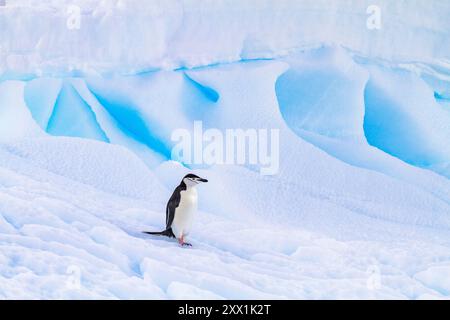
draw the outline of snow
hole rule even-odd
[[[442,293],[444,295],[448,295],[450,292],[450,265],[443,265],[441,266],[433,266],[423,271],[416,274],[415,277],[417,279],[428,286],[433,288],[437,291]]]
[[[195,1],[154,1],[145,6],[139,1],[50,1],[17,0],[0,9],[0,298],[117,299],[450,299],[450,189],[449,108],[450,72],[448,39],[450,6],[441,2],[415,1],[415,5],[379,0],[383,23],[380,31],[366,28],[366,5],[358,0],[332,5],[324,1],[204,2],[200,8]],[[275,175],[261,175],[261,164],[184,164],[171,157],[173,131],[181,128],[193,133],[196,120],[201,120],[204,129],[274,129],[280,134]],[[190,171],[210,180],[199,187],[199,209],[190,238],[193,248],[180,247],[174,240],[142,234],[164,228],[166,201],[183,176]],[[81,7],[80,30],[66,27],[68,4]]]
[[[450,26],[449,18],[450,6],[446,1],[415,0],[411,2],[383,0],[372,3],[358,0],[330,3],[326,0],[284,0],[244,0],[202,1],[201,5],[192,0],[152,0],[150,5],[143,5],[141,0],[108,0],[98,1],[76,0],[45,1],[37,0],[9,0],[0,11],[0,55],[4,56],[0,65],[0,74],[7,73],[11,76],[18,77],[34,75],[76,75],[82,73],[120,73],[133,74],[144,71],[158,69],[170,70],[181,67],[194,67],[252,59],[270,59],[286,55],[293,51],[329,44],[338,44],[372,58],[382,58],[391,61],[416,61],[429,62],[436,59],[448,61],[450,49],[448,41]],[[366,26],[375,16],[375,20],[380,20],[380,25],[375,28]]]
[[[44,134],[35,123],[23,99],[24,83],[17,81],[6,81],[0,83],[0,142],[5,142],[20,139],[29,136],[40,136]]]
[[[172,241],[144,236],[139,231],[160,228],[163,223],[163,203],[155,204],[147,200],[132,200],[82,184],[35,166],[34,161],[3,150],[1,154],[1,208],[2,215],[1,250],[2,297],[91,298],[265,298],[415,298],[427,294],[434,297],[444,297],[446,292],[420,274],[438,259],[443,263],[450,258],[446,237],[448,231],[432,230],[435,238],[443,237],[438,242],[427,235],[427,231],[417,226],[401,225],[400,231],[409,229],[415,232],[414,240],[390,241],[362,240],[342,241],[304,230],[286,221],[275,225],[263,219],[241,216],[237,220],[200,211],[192,239],[194,246],[191,250],[182,248]],[[380,289],[371,290],[366,286],[370,266],[378,266],[381,280]],[[445,277],[448,268],[433,270],[434,277]],[[74,273],[77,269],[81,276],[79,287],[71,280]],[[131,176],[128,181],[122,181],[121,186],[132,186],[134,182]],[[396,224],[385,224],[388,230],[397,230]],[[204,200],[206,188],[202,188],[200,194]],[[74,154],[78,153],[78,148],[68,148]],[[116,149],[112,146],[105,145],[105,149]],[[426,240],[416,237],[426,235]],[[400,237],[394,233],[390,236]]]
[[[91,140],[73,139],[59,137],[55,138],[36,138],[16,143],[12,145],[5,145],[5,149],[22,158],[32,161],[36,165],[49,171],[95,187],[104,191],[134,198],[142,198],[159,197],[163,194],[164,188],[141,161],[133,154],[123,147],[112,145],[111,146]],[[134,182],[128,186],[127,181]],[[69,151],[76,148],[76,152]]]
[[[432,89],[421,79],[409,72],[373,70],[365,91],[366,111],[364,129],[369,143],[409,163],[425,167],[439,163],[448,162],[450,154],[450,149],[447,142],[450,137],[450,113],[435,100]]]
[[[348,140],[365,141],[363,125],[365,112],[362,92],[367,82],[369,75],[368,71],[357,65],[344,50],[337,48],[322,48],[304,53],[291,60],[290,69],[278,78],[276,84],[276,91],[281,113],[289,126],[297,133],[302,130],[312,131],[328,137],[337,138]],[[329,118],[333,118],[332,123]]]
[[[272,211],[290,219],[283,219],[278,216],[267,216],[273,209],[251,212],[241,201],[242,210],[223,215],[208,205],[208,197],[223,184],[237,187],[236,192],[223,193],[215,205],[232,208],[231,204],[244,195],[241,189],[246,185],[245,197],[258,196],[247,187],[257,185],[258,191],[268,196],[273,187],[264,183],[262,176],[245,168],[198,170],[198,174],[209,177],[211,185],[199,187],[201,207],[192,235],[193,248],[180,248],[175,241],[145,236],[141,230],[159,230],[164,223],[164,202],[169,193],[138,158],[124,148],[104,143],[75,138],[52,137],[41,139],[31,139],[15,146],[2,146],[0,153],[0,205],[1,255],[2,265],[0,269],[1,295],[8,298],[149,298],[159,299],[278,298],[443,298],[448,294],[423,274],[432,266],[449,264],[450,258],[448,247],[448,222],[442,222],[448,212],[448,204],[440,204],[446,212],[439,212],[439,199],[424,201],[425,192],[403,197],[398,191],[411,190],[408,184],[399,183],[389,190],[388,176],[379,175],[385,182],[386,194],[392,193],[397,201],[406,207],[403,217],[408,219],[406,223],[392,222],[382,217],[365,216],[362,211],[378,205],[368,198],[355,204],[353,210],[345,210],[339,197],[322,198],[312,190],[292,201],[297,208],[296,215],[306,216],[300,211],[314,209],[323,216],[316,216],[313,222],[281,211]],[[164,183],[172,188],[187,169],[174,162],[164,162],[156,171],[158,177],[166,172]],[[440,213],[425,223],[405,213],[419,209],[422,214]],[[374,289],[368,285],[373,270],[379,270],[380,285]],[[39,149],[56,150],[44,161],[38,159],[47,152],[40,153]],[[384,210],[390,205],[384,194],[383,201],[378,203]],[[432,273],[445,278],[446,267]],[[85,168],[77,168],[76,164],[86,159]],[[274,197],[258,205],[266,205],[274,201]],[[114,173],[105,180],[103,172]],[[64,170],[57,170],[65,158]],[[145,180],[138,184],[138,177]]]

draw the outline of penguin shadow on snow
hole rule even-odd
[[[208,180],[191,173],[184,176],[179,185],[176,187],[167,203],[166,210],[166,228],[162,231],[143,231],[144,234],[148,234],[156,236],[163,236],[177,239],[179,244],[184,247],[191,247],[192,245],[185,241],[191,230],[193,220],[196,214],[198,206],[198,196],[196,186],[201,183],[206,183]]]

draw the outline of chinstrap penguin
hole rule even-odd
[[[190,243],[185,242],[185,238],[190,232],[192,224],[193,218],[197,210],[198,202],[198,197],[196,188],[197,184],[209,182],[208,181],[193,174],[187,174],[182,180],[180,184],[176,187],[166,206],[166,230],[159,232],[143,232],[145,233],[155,235],[162,235],[176,238],[181,246],[191,246]]]

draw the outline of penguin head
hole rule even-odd
[[[189,187],[194,186],[200,183],[205,183],[209,181],[206,179],[204,179],[194,174],[187,174],[183,179],[182,181]]]

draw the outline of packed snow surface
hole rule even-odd
[[[216,197],[216,208],[232,207],[240,189],[247,187],[246,197],[262,206],[262,198],[274,192],[284,201],[291,200],[289,212],[272,209],[249,212],[250,206],[240,202],[241,210],[221,214],[201,208],[191,239],[193,248],[182,248],[173,240],[142,235],[141,230],[158,230],[163,226],[165,200],[169,195],[170,182],[187,170],[172,162],[165,162],[155,173],[166,178],[167,188],[136,157],[121,147],[71,138],[36,138],[15,146],[3,146],[0,150],[0,213],[0,297],[5,298],[227,298],[445,298],[450,291],[447,280],[450,268],[450,255],[448,237],[450,222],[449,205],[423,191],[380,175],[365,183],[370,184],[377,180],[385,184],[373,196],[366,190],[358,192],[314,185],[300,179],[294,184],[282,180],[262,181],[258,175],[245,169],[225,171],[218,169],[197,172],[210,178],[211,187],[206,185],[199,190],[202,207],[207,208],[207,197],[224,187],[238,190],[223,190],[223,195]],[[44,149],[61,151],[46,159]],[[403,219],[391,218],[388,213],[397,213]],[[352,168],[348,166],[347,179],[351,177]],[[252,190],[251,184],[256,185],[259,190]],[[85,165],[96,171],[85,170]]]
[[[436,299],[450,298],[450,94],[449,5],[442,2],[414,1],[414,6],[402,1],[381,1],[383,28],[375,31],[366,28],[366,4],[361,1],[332,5],[327,1],[205,1],[200,9],[194,1],[155,1],[144,7],[141,1],[50,1],[16,0],[0,8],[0,298],[215,299],[357,298]],[[201,120],[204,129],[277,129],[279,134],[279,162],[274,175],[262,175],[258,166],[247,164],[190,165],[172,158],[172,132],[181,128],[192,132],[196,120]],[[190,238],[193,248],[180,247],[175,240],[142,234],[164,228],[166,202],[184,175],[190,171],[210,180],[199,187],[199,209]],[[74,30],[66,27],[68,5],[81,8],[81,28]]]

